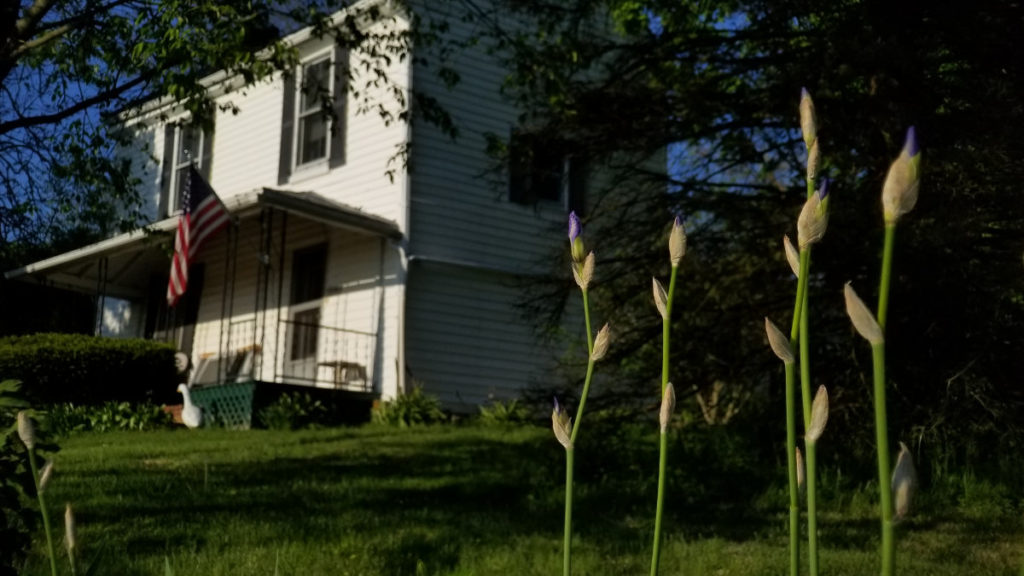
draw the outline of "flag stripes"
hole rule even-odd
[[[205,240],[215,234],[230,222],[230,217],[225,207],[209,185],[196,170],[194,166],[190,166],[182,199],[182,211],[175,236],[175,246],[168,285],[167,296],[168,305],[173,307],[186,290],[188,283],[188,270],[190,262],[196,255]]]

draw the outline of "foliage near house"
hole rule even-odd
[[[70,403],[85,405],[101,404],[108,401],[138,401],[167,402],[174,400],[176,379],[174,360],[175,348],[169,344],[139,339],[111,339],[71,334],[36,334],[0,338],[0,374],[23,382],[25,396],[35,405]]]

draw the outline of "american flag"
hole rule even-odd
[[[200,175],[192,165],[187,172],[187,180],[182,199],[182,212],[179,219],[175,241],[175,247],[170,274],[167,295],[168,305],[173,307],[187,288],[189,263],[195,256],[204,241],[226,226],[230,221],[230,217],[225,207],[210,186]]]

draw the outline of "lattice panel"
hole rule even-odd
[[[232,429],[247,429],[251,428],[253,397],[256,383],[235,383],[199,388],[193,388],[191,392],[194,403],[203,409],[204,425],[211,425]]]

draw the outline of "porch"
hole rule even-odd
[[[263,189],[223,199],[235,224],[206,243],[189,270],[188,288],[176,307],[168,308],[165,296],[170,260],[171,233],[178,222],[174,217],[153,224],[146,230],[125,234],[5,273],[6,277],[93,294],[96,310],[96,331],[99,335],[141,337],[170,342],[190,357],[191,370],[187,380],[199,389],[249,382],[329,390],[365,397],[393,396],[399,385],[399,333],[403,275],[397,242],[402,236],[396,223],[308,192],[300,193]],[[382,369],[393,364],[395,371]]]

